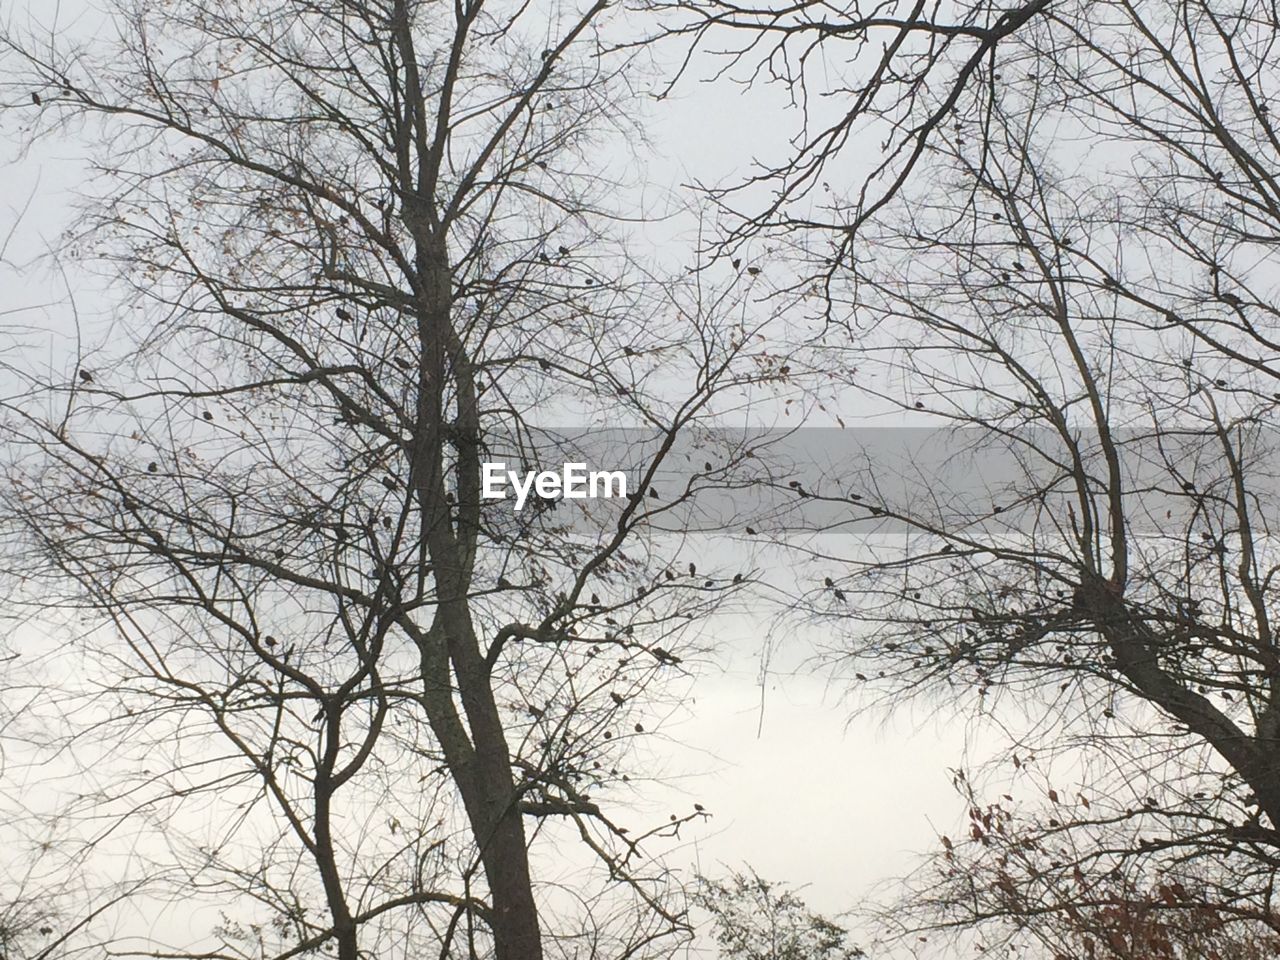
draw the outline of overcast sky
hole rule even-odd
[[[844,688],[808,665],[810,647],[802,631],[774,654],[761,689],[762,661],[771,620],[763,613],[722,619],[717,626],[718,656],[700,667],[684,710],[662,720],[667,754],[657,761],[671,774],[667,785],[641,787],[636,801],[643,808],[658,809],[681,798],[702,802],[714,816],[683,835],[686,844],[672,851],[673,865],[692,864],[710,875],[748,862],[766,877],[807,886],[811,905],[833,913],[856,905],[875,884],[910,867],[914,854],[929,847],[962,813],[945,768],[961,761],[964,728],[952,712],[933,717],[926,703],[909,707],[887,722],[882,713],[854,718]],[[51,243],[73,218],[70,202],[82,174],[76,141],[47,142],[28,157],[7,148],[2,235],[29,199],[0,284],[7,319],[28,328],[23,337],[34,356],[46,351],[56,368],[74,362],[75,319],[66,294],[69,285],[90,339],[104,329],[93,278],[73,274],[63,277],[45,265],[36,270],[15,270],[45,241]],[[709,86],[688,82],[669,100],[652,106],[651,134],[656,142],[645,169],[646,193],[658,206],[664,192],[691,181],[718,182],[743,172],[761,148],[780,149],[794,116],[766,108],[758,91],[748,98],[727,85]],[[18,0],[18,5],[48,17],[46,0]],[[81,0],[64,0],[63,21],[75,20]]]

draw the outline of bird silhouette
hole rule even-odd
[[[30,95],[33,104],[37,106],[42,105],[42,100],[38,93],[33,91]]]
[[[351,322],[354,318],[348,311],[341,307],[338,307],[335,312],[337,317],[344,322]]]

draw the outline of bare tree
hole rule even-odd
[[[1270,4],[1205,2],[1054,4],[976,70],[991,94],[982,108],[938,127],[925,152],[932,182],[903,190],[861,229],[850,261],[833,266],[829,235],[792,231],[796,272],[828,285],[796,289],[827,318],[831,366],[907,425],[935,429],[934,457],[903,463],[871,462],[850,477],[807,479],[807,490],[882,534],[859,550],[815,552],[806,608],[822,622],[847,627],[832,649],[851,683],[896,702],[913,690],[971,708],[989,758],[984,793],[1001,794],[1029,767],[1043,772],[1020,802],[1049,805],[1019,836],[1038,851],[1035,878],[1071,889],[1071,872],[1129,877],[1141,892],[1162,871],[1213,887],[1212,908],[1270,925],[1280,857],[1280,653],[1274,632],[1277,358],[1274,254],[1280,235],[1276,187],[1280,147],[1271,118],[1280,25]],[[949,914],[995,930],[999,906],[954,891]],[[1194,913],[1205,902],[1194,899],[1167,905]],[[1002,751],[991,746],[1000,732],[1012,736]],[[974,842],[989,836],[980,812]],[[1043,909],[1071,910],[1067,897]]]
[[[742,871],[734,871],[723,880],[700,877],[693,898],[694,904],[711,914],[715,937],[722,956],[736,960],[856,960],[866,955],[861,949],[847,944],[848,932],[829,918],[811,911],[797,893],[784,884],[768,881],[749,868]]]
[[[675,489],[654,480],[671,450],[740,388],[769,378],[751,358],[763,320],[697,275],[669,282],[628,258],[611,206],[626,186],[611,179],[608,144],[637,133],[623,118],[627,59],[605,54],[606,2],[536,14],[521,3],[330,0],[286,2],[121,3],[115,39],[69,40],[6,28],[3,99],[21,108],[29,138],[87,129],[100,143],[83,219],[68,247],[109,272],[122,294],[108,340],[51,384],[29,376],[33,402],[10,404],[7,502],[13,574],[31,605],[80,625],[76,641],[49,651],[50,665],[76,661],[66,685],[83,720],[61,748],[103,781],[69,796],[63,816],[93,825],[85,842],[149,883],[150,902],[222,907],[226,921],[199,943],[115,932],[112,950],[146,956],[440,955],[532,960],[550,954],[620,958],[654,953],[687,927],[674,879],[646,852],[702,813],[690,809],[634,834],[608,811],[637,776],[635,747],[662,718],[662,684],[698,646],[696,625],[750,576],[698,568],[679,507],[733,473],[738,452],[712,454]],[[521,470],[574,460],[590,426],[631,427],[630,497],[588,506],[538,495],[523,510],[483,496],[483,462],[502,460]],[[548,878],[580,865],[562,891],[538,880],[539,856],[554,856]]]
[[[1083,15],[1089,4],[1057,4],[1036,0],[1008,4],[977,0],[955,3],[899,2],[834,4],[814,1],[742,3],[729,0],[650,0],[642,5],[662,12],[662,35],[683,41],[680,65],[669,85],[674,89],[686,78],[709,72],[715,80],[740,84],[763,96],[776,88],[794,111],[797,127],[776,144],[762,135],[759,152],[753,169],[739,180],[708,187],[726,216],[724,249],[736,249],[740,241],[756,236],[776,237],[815,230],[831,239],[830,266],[838,269],[854,255],[856,233],[925,167],[931,143],[955,120],[982,114],[1002,86],[996,69],[1007,40],[1059,17]]]

